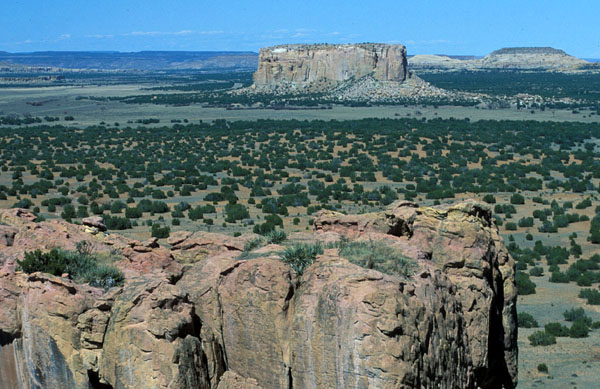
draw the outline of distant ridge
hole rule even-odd
[[[533,70],[570,71],[586,68],[591,63],[570,55],[562,50],[549,47],[509,47],[496,50],[482,58],[463,56],[431,55],[415,55],[409,59],[409,65],[412,70],[439,71],[454,70],[468,70],[475,71],[482,70],[505,69]]]
[[[549,47],[509,47],[507,48],[503,48],[496,50],[489,54],[489,56],[511,54],[511,55],[518,54],[529,54],[546,55],[550,54],[559,55],[569,55],[562,50]]]
[[[258,63],[258,54],[253,52],[231,51],[152,51],[130,52],[106,51],[45,51],[43,52],[19,53],[0,52],[0,62],[28,66],[61,68],[66,69],[130,70],[161,70],[184,69],[215,70],[254,70]]]

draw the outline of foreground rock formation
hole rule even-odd
[[[200,233],[180,233],[170,238],[171,249],[160,247],[155,240],[141,242],[60,221],[34,223],[32,215],[23,209],[0,212],[0,387],[39,388],[324,388],[501,387],[514,388],[517,375],[516,298],[512,261],[486,207],[471,201],[444,207],[423,208],[408,202],[395,202],[384,212],[362,215],[345,215],[325,210],[316,218],[312,240],[331,241],[345,239],[382,240],[413,260],[416,270],[407,279],[360,267],[339,256],[338,249],[328,249],[300,276],[280,260],[257,253],[246,260],[238,258],[248,236],[236,238]],[[82,239],[92,243],[97,252],[117,256],[117,265],[126,271],[126,285],[105,291],[42,273],[25,274],[15,271],[15,260],[33,248],[63,247],[71,250]]]

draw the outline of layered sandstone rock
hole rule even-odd
[[[33,223],[26,212],[2,216],[9,239],[0,240],[0,263],[10,263],[0,274],[0,387],[221,388],[310,388],[515,387],[517,374],[516,297],[512,261],[505,248],[487,208],[471,201],[451,206],[427,208],[399,201],[384,212],[362,215],[344,215],[324,210],[316,219],[313,240],[360,239],[381,240],[400,249],[415,262],[415,274],[405,278],[358,267],[340,256],[337,249],[328,249],[300,276],[276,257],[238,259],[245,241],[209,235],[180,233],[171,238],[172,251],[156,246],[156,241],[138,242],[112,235],[85,233],[85,227],[61,223]],[[122,251],[120,266],[131,266],[124,286],[105,291],[62,278],[36,273],[29,275],[14,271],[14,259],[41,241],[29,241],[37,224],[44,234],[58,234],[60,247],[73,247],[75,238],[93,240],[98,250]],[[174,258],[184,254],[188,245],[196,261],[183,267]],[[268,253],[281,248],[270,247]]]
[[[260,49],[258,69],[254,76],[254,84],[258,87],[274,87],[286,82],[303,84],[319,82],[336,82],[348,80],[352,78],[358,79],[371,74],[376,80],[403,82],[408,76],[406,49],[403,45],[393,45],[369,43],[364,44],[330,45],[325,44],[313,45],[284,45],[264,48]]]
[[[436,88],[409,72],[405,46],[394,44],[363,43],[365,44],[343,44],[283,45],[260,49],[258,68],[254,75],[254,84],[248,88],[243,88],[230,93],[238,95],[268,95],[273,97],[278,104],[286,104],[287,99],[294,100],[308,95],[319,94],[320,98],[337,101],[384,102],[415,100],[434,97],[453,100],[459,97],[456,93]],[[461,95],[461,99],[470,98]]]

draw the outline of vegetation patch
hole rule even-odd
[[[548,368],[546,364],[544,363],[540,363],[542,364],[538,364],[537,369],[540,373],[543,373],[548,374]]]
[[[290,247],[289,247],[282,253],[281,258],[283,262],[289,264],[296,273],[301,277],[304,271],[304,270],[314,262],[317,256],[323,253],[323,246],[320,244],[296,244]]]
[[[536,331],[527,338],[530,342],[532,346],[546,346],[556,344],[556,339],[553,335],[548,333],[544,331]]]
[[[384,242],[377,241],[361,242],[353,242],[341,241],[338,245],[340,255],[355,264],[368,269],[373,269],[386,274],[403,277],[411,276],[416,266],[415,262],[405,256],[398,250],[388,245]]]
[[[535,328],[539,327],[538,323],[531,314],[524,312],[519,312],[517,316],[518,318],[518,327],[521,328]]]
[[[92,286],[99,287],[106,289],[116,286],[122,285],[124,281],[124,275],[120,270],[109,264],[99,262],[97,257],[91,254],[83,245],[79,245],[77,252],[63,250],[55,248],[45,253],[39,250],[25,253],[25,258],[21,261],[17,261],[19,270],[29,274],[35,272],[42,272],[51,274],[57,276],[67,273],[71,279],[79,283],[88,283]]]
[[[536,293],[536,284],[530,280],[529,275],[521,271],[518,271],[515,276],[516,283],[517,285],[518,295],[527,295]]]

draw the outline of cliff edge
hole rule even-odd
[[[385,211],[362,215],[347,215],[323,210],[315,220],[313,233],[308,239],[329,246],[301,275],[279,258],[281,246],[271,245],[241,256],[250,236],[232,237],[202,232],[176,232],[168,239],[169,249],[159,246],[155,240],[140,242],[93,228],[56,221],[35,223],[33,214],[19,208],[0,212],[0,386],[27,388],[56,387],[83,388],[287,388],[412,388],[416,387],[515,388],[517,379],[516,294],[512,260],[485,205],[470,201],[449,206],[421,207],[409,202],[395,202]],[[126,275],[125,285],[107,290],[73,282],[67,274],[59,277],[43,273],[26,274],[15,270],[15,263],[26,251],[56,247],[72,250],[83,240],[97,253],[109,253]],[[403,276],[357,265],[343,255],[343,244],[374,241],[393,248],[411,263],[411,272]]]

